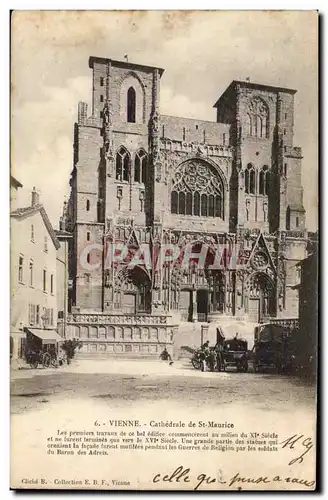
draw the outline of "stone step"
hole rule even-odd
[[[111,359],[130,360],[146,360],[153,361],[159,359],[159,355],[155,354],[149,354],[133,353],[130,355],[118,353],[113,353],[111,352],[107,354],[91,353],[80,353],[75,356],[74,360],[90,360],[94,359],[105,360]]]

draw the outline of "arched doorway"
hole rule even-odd
[[[276,312],[275,289],[274,285],[269,277],[264,273],[255,273],[250,278],[249,282],[248,305],[248,316],[250,321],[259,322],[263,321],[268,318],[274,316]]]
[[[211,312],[223,314],[225,310],[226,290],[226,277],[224,272],[216,270],[217,271],[212,271],[209,275],[209,280],[211,287]]]
[[[147,314],[151,312],[151,289],[149,277],[145,270],[138,266],[134,266],[131,270],[129,269],[125,275],[125,279],[122,283],[121,290],[121,306],[122,312],[126,314],[147,313]]]
[[[193,321],[208,322],[208,314],[214,310],[224,312],[224,290],[225,284],[223,272],[211,271],[209,268],[213,263],[215,259],[215,249],[205,242],[199,241],[195,241],[188,244],[188,248],[183,249],[181,255],[179,279],[180,292],[179,295],[179,309],[182,321],[195,322]],[[185,259],[185,251],[190,257]]]

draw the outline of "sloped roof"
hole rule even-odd
[[[58,239],[46,212],[42,204],[37,204],[39,205],[18,208],[11,212],[10,216],[16,219],[23,219],[35,214],[35,213],[39,212],[41,215],[46,228],[51,238],[56,249],[60,249],[60,244]]]
[[[304,209],[303,205],[299,204],[291,204],[289,205],[288,206],[290,211],[306,212],[305,211],[305,207]]]
[[[16,188],[22,188],[23,186],[15,177],[11,175],[10,178],[10,182],[11,186],[15,187]]]
[[[72,238],[73,236],[71,232],[64,230],[55,230],[56,237],[59,238]]]
[[[39,211],[39,209],[40,205],[35,205],[37,206],[21,207],[16,209],[12,211],[10,215],[13,217],[20,218],[18,217],[28,216],[33,214]]]

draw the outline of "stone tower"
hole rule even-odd
[[[217,121],[232,124],[231,142],[235,149],[235,157],[233,177],[231,183],[231,205],[232,231],[238,227],[252,229],[256,228],[266,232],[273,233],[278,230],[305,230],[305,211],[303,207],[303,191],[301,183],[301,163],[302,155],[301,148],[293,146],[294,126],[294,98],[295,90],[250,83],[233,81],[215,105],[217,109]]]
[[[159,153],[159,80],[163,72],[162,69],[93,57],[89,57],[89,65],[93,72],[92,81],[92,110],[89,118],[86,103],[80,102],[78,110],[78,122],[75,127],[74,156],[74,170],[72,179],[76,212],[76,253],[80,255],[86,242],[103,243],[103,236],[118,222],[128,222],[132,220],[135,225],[150,225],[154,217],[156,194],[154,187],[154,173],[151,165],[156,163],[156,159]],[[76,261],[75,302],[84,308],[99,310],[104,310],[103,276],[101,265],[98,271],[92,271],[88,277]]]

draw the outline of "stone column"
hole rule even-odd
[[[232,314],[232,289],[231,272],[227,270],[226,274],[225,285],[225,312],[230,315]]]
[[[284,169],[285,156],[284,145],[284,137],[281,122],[282,124],[283,119],[282,115],[283,115],[282,107],[283,101],[282,96],[279,92],[277,100],[277,164],[277,171],[276,173],[278,181],[279,191],[279,230],[286,230],[286,212],[287,208],[286,203],[286,179]]]
[[[244,280],[243,271],[240,270],[236,272],[235,289],[235,315],[238,316],[242,315],[244,312],[243,307],[244,309],[244,287],[243,282]]]
[[[212,299],[212,311],[214,311],[214,313],[217,309],[217,292],[216,288],[217,284],[216,285],[216,280],[213,280],[213,284]]]
[[[112,312],[114,309],[114,303],[115,299],[114,295],[115,281],[114,283],[115,275],[115,270],[113,266],[113,255],[114,235],[115,228],[114,227],[114,223],[112,219],[106,219],[103,242],[104,241],[103,271],[103,310],[106,312]]]
[[[245,213],[245,204],[244,181],[244,175],[242,171],[242,153],[241,149],[242,141],[242,119],[240,107],[240,103],[242,96],[239,86],[236,87],[236,99],[235,118],[233,134],[234,134],[235,155],[234,160],[233,175],[235,186],[235,190],[230,194],[235,196],[234,211],[233,215],[235,228],[238,224],[244,225]]]
[[[111,177],[115,177],[114,168],[114,153],[113,130],[113,110],[110,90],[111,84],[111,64],[109,61],[107,65],[106,78],[106,98],[103,111],[103,135],[104,139],[103,154],[103,158],[105,163],[106,187],[105,202],[106,200],[106,195],[109,191],[109,185],[112,181]]]
[[[203,345],[206,340],[208,340],[208,332],[209,328],[208,325],[201,325],[201,339],[200,346]]]
[[[153,221],[161,223],[165,212],[165,206],[163,206],[163,202],[165,199],[165,186],[163,174],[163,163],[160,150],[160,124],[159,101],[159,93],[160,77],[159,72],[156,68],[153,73],[153,92],[152,111],[149,126],[149,141],[151,157],[151,161],[150,165],[152,176],[151,174],[152,183],[151,187],[152,191],[151,212],[151,217]]]
[[[193,309],[192,320],[193,322],[197,322],[198,321],[197,308],[197,291],[198,290],[194,289],[192,291],[192,301]]]
[[[151,302],[152,300],[151,308],[151,312],[154,313],[158,312],[158,292],[156,289],[152,288],[151,293]]]
[[[213,306],[215,297],[214,296],[214,288],[210,290],[209,289],[208,300],[208,311],[210,315],[213,312],[214,308]]]
[[[286,234],[284,231],[280,231],[277,243],[277,260],[276,258],[277,273],[275,281],[275,302],[276,314],[282,314],[286,307],[286,270],[285,266],[286,240]]]
[[[151,272],[152,278],[151,284],[152,288],[152,311],[159,313],[164,311],[163,302],[163,267],[161,257],[162,230],[161,224],[157,224],[155,223],[153,227],[153,237],[152,254],[151,258],[152,266]]]

